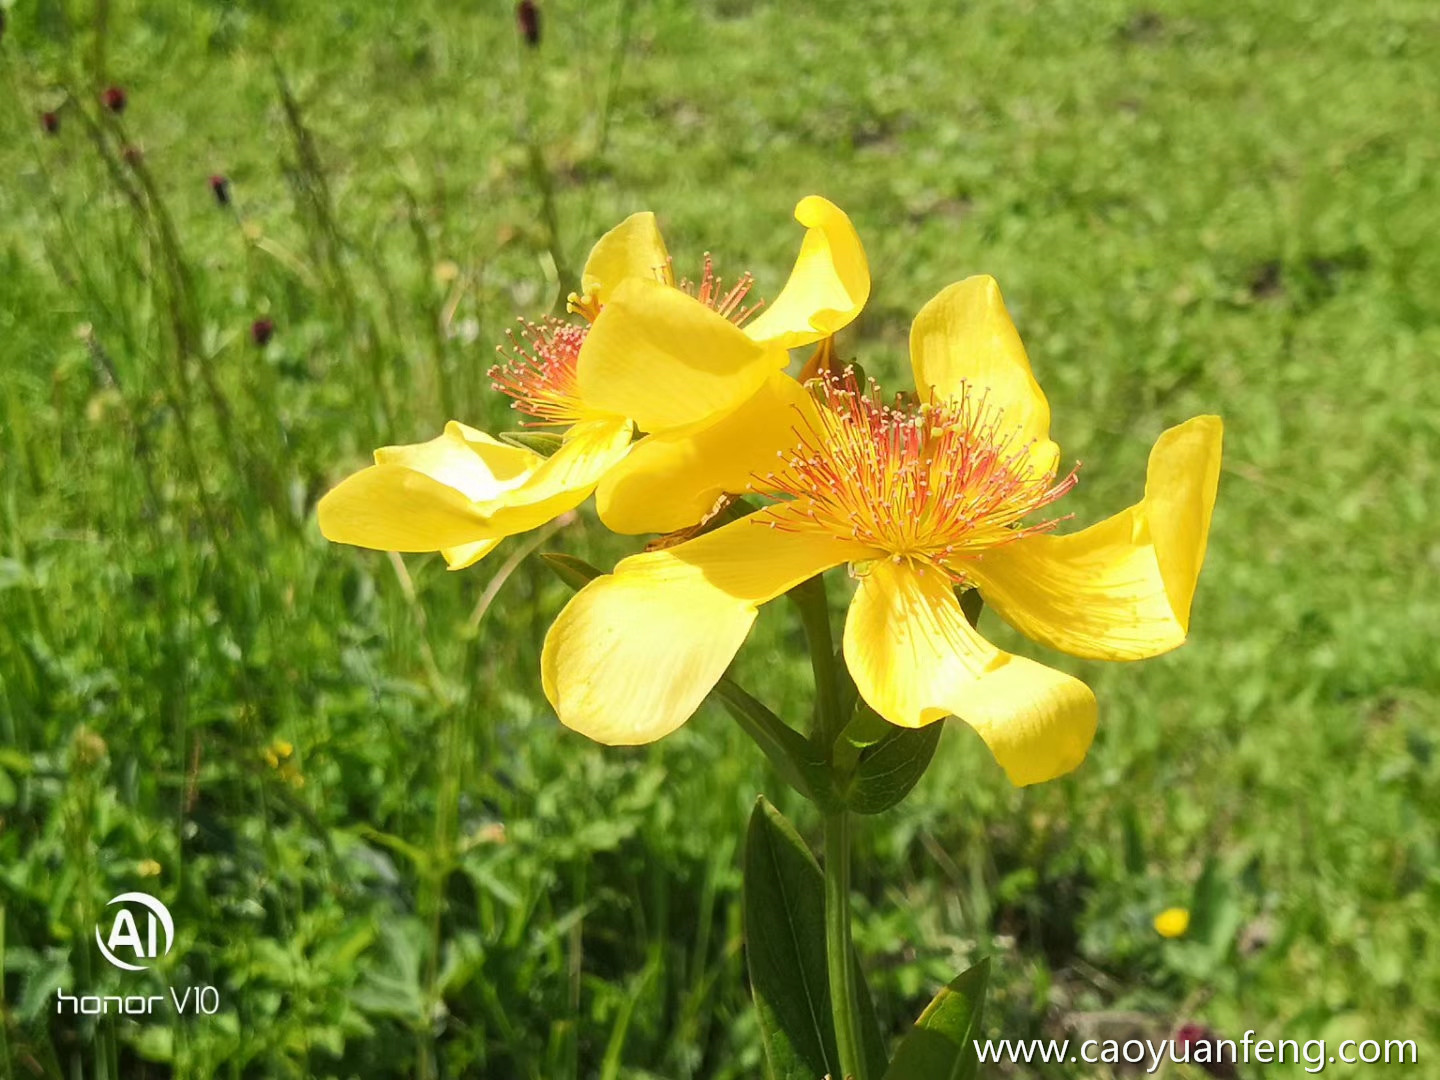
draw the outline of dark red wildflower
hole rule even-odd
[[[528,46],[535,47],[539,45],[541,37],[541,19],[538,5],[532,0],[520,0],[516,7],[516,18],[518,29]]]
[[[217,174],[209,177],[209,185],[218,205],[224,207],[231,205],[230,190],[228,178],[223,175]]]
[[[120,114],[125,110],[127,103],[127,96],[124,90],[117,86],[111,86],[104,90],[101,96],[101,100],[104,107],[113,113]]]
[[[1236,1046],[1233,1041],[1220,1039],[1213,1031],[1199,1024],[1189,1023],[1180,1027],[1175,1034],[1172,1057],[1191,1063],[1218,1080],[1236,1080],[1238,1075],[1235,1065]]]
[[[251,336],[255,345],[262,348],[266,346],[273,337],[274,329],[274,322],[269,319],[264,318],[253,321],[251,328]]]
[[[40,120],[42,128],[47,135],[53,136],[59,133],[60,125],[60,118],[58,113],[52,111],[48,111],[41,114]]]

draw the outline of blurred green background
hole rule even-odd
[[[794,201],[819,191],[851,213],[872,259],[874,297],[846,347],[873,375],[902,376],[909,317],[942,286],[976,271],[999,278],[1083,483],[1066,505],[1084,525],[1139,498],[1148,446],[1163,428],[1202,411],[1226,417],[1226,464],[1189,645],[1135,666],[1072,662],[1031,648],[987,613],[981,627],[1001,644],[1082,674],[1101,697],[1101,731],[1084,767],[1040,789],[1012,790],[972,733],[955,724],[910,800],[859,825],[857,939],[887,1032],[901,1033],[939,985],[982,954],[996,958],[990,1035],[1164,1036],[1189,1020],[1231,1037],[1419,1039],[1421,1077],[1440,1053],[1440,508],[1440,13],[1426,0],[972,3],[544,2],[539,47],[524,44],[510,4],[20,0],[7,9],[0,73],[0,1077],[752,1078],[762,1074],[739,937],[739,836],[754,796],[767,792],[812,839],[819,823],[718,708],[648,750],[604,750],[559,727],[538,689],[538,643],[568,591],[514,539],[472,571],[328,545],[314,528],[314,500],[380,444],[428,439],[451,416],[495,430],[511,420],[484,374],[513,319],[544,314],[597,235],[634,209],[654,209],[682,273],[711,251],[724,275],[750,270],[773,297],[799,244]],[[161,971],[132,976],[102,964],[90,938],[107,899],[131,888],[156,893],[175,913],[179,941]],[[740,679],[786,715],[803,713],[809,686],[797,620],[772,604],[740,657]],[[219,987],[222,1013],[174,1022],[57,1017],[54,992],[153,993],[188,983]],[[608,565],[635,543],[606,535],[587,510],[542,545]],[[1150,920],[1171,904],[1193,910],[1188,935],[1163,941]],[[1106,1077],[1103,1066],[996,1071],[1002,1076]],[[1297,1074],[1291,1065],[1242,1069],[1245,1078]],[[101,105],[110,85],[127,92],[123,114]],[[214,198],[210,175],[229,177],[230,206]]]

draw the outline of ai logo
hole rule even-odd
[[[146,931],[143,939],[132,910],[123,906],[115,913],[108,938],[102,937],[101,926],[97,924],[95,931],[96,942],[106,959],[114,966],[131,971],[144,971],[149,965],[138,961],[153,960],[169,953],[173,944],[174,926],[171,914],[163,903],[151,895],[139,892],[128,892],[115,896],[106,906],[131,904],[143,906]],[[128,962],[116,955],[117,950],[127,950],[134,955],[136,963]],[[163,932],[163,951],[158,950],[157,925]]]

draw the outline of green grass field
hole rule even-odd
[[[1066,504],[1085,525],[1139,498],[1148,448],[1162,428],[1204,411],[1226,418],[1225,468],[1188,645],[1134,666],[1070,661],[1031,647],[987,612],[981,627],[1000,644],[1084,675],[1101,697],[1101,730],[1086,765],[1060,782],[1016,791],[967,728],[954,723],[912,798],[859,826],[857,939],[886,1031],[899,1035],[942,983],[983,954],[995,959],[991,1036],[1167,1034],[1185,1020],[1233,1037],[1418,1039],[1420,1063],[1384,1075],[1440,1075],[1440,269],[1440,15],[1424,0],[973,3],[545,2],[540,48],[518,41],[510,4],[17,0],[0,51],[0,1077],[231,1077],[756,1078],[763,1072],[740,940],[739,843],[751,802],[764,791],[813,839],[819,821],[717,707],[648,750],[603,749],[560,727],[539,691],[538,644],[569,592],[516,538],[473,570],[329,545],[315,529],[314,501],[379,445],[430,438],[450,416],[492,430],[512,423],[484,374],[513,319],[544,314],[597,235],[637,208],[656,211],[680,270],[712,251],[722,273],[754,272],[761,295],[779,290],[799,240],[793,203],[818,191],[851,213],[872,260],[873,299],[844,346],[876,376],[901,378],[909,318],[943,285],[980,271],[999,278],[1082,484]],[[176,916],[177,942],[162,971],[130,976],[104,965],[90,941],[107,899],[134,888],[162,896]],[[806,708],[810,676],[795,618],[774,604],[741,654],[738,676],[785,715]],[[219,989],[219,1014],[146,1022],[56,1016],[54,992],[151,993],[191,983]],[[588,509],[541,544],[607,566],[636,545],[606,534]],[[1189,934],[1163,941],[1150,920],[1175,903],[1193,909]],[[1065,1065],[995,1075],[1105,1078],[1104,1067]],[[97,100],[112,83],[128,91],[123,115]],[[228,176],[233,205],[217,206],[209,175]],[[1244,1078],[1303,1075],[1290,1065],[1249,1068]]]

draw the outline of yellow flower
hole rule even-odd
[[[1154,917],[1153,924],[1156,932],[1167,939],[1171,939],[1181,937],[1187,932],[1190,921],[1190,913],[1187,909],[1180,907],[1171,907],[1161,912]]]
[[[1203,558],[1219,470],[1222,426],[1218,417],[1200,416],[1162,434],[1150,455],[1144,498],[1123,512],[1070,536],[1049,535],[1055,521],[1025,524],[1023,518],[1061,498],[1075,483],[1074,473],[1057,480],[1058,449],[1049,437],[1049,410],[993,279],[978,276],[948,287],[922,309],[911,328],[911,359],[924,407],[888,405],[850,379],[825,382],[811,409],[789,420],[800,441],[757,486],[783,495],[782,501],[679,546],[630,557],[577,593],[547,635],[542,658],[543,687],[563,723],[603,743],[647,743],[675,729],[694,712],[734,657],[762,604],[818,573],[848,562],[859,583],[846,620],[842,651],[860,694],[873,709],[895,725],[916,728],[954,714],[976,729],[1015,784],[1039,783],[1077,767],[1089,748],[1096,722],[1096,699],[1084,682],[992,646],[969,625],[956,598],[956,585],[975,586],[1003,618],[1036,640],[1083,658],[1137,659],[1172,650],[1186,637],[1192,595]]]
[[[684,448],[784,377],[789,348],[820,340],[854,319],[869,294],[868,268],[851,222],[837,207],[816,195],[799,203],[795,214],[807,231],[790,278],[775,301],[752,319],[758,306],[743,306],[751,283],[748,274],[724,291],[707,261],[699,285],[674,282],[670,260],[651,213],[634,214],[597,242],[582,272],[582,294],[571,298],[571,307],[590,322],[584,325],[555,320],[527,327],[491,376],[535,425],[566,428],[561,446],[548,458],[452,421],[440,437],[425,443],[383,448],[375,452],[375,465],[350,476],[322,499],[317,510],[321,532],[333,541],[382,550],[442,552],[452,570],[472,565],[506,536],[529,530],[577,506],[631,453],[660,438]],[[712,499],[675,525],[681,528],[699,521]],[[648,516],[643,531],[662,531]]]
[[[162,865],[157,861],[151,858],[147,858],[140,861],[137,866],[137,874],[141,877],[154,877],[162,874]]]

